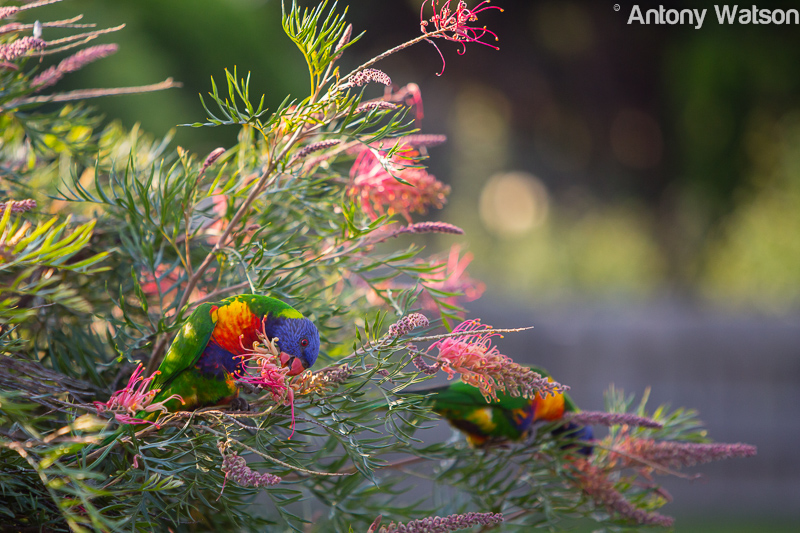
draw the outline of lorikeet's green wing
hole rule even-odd
[[[432,409],[446,418],[453,426],[467,434],[469,442],[475,446],[481,446],[489,441],[506,440],[518,440],[524,435],[531,423],[533,414],[530,401],[524,398],[498,393],[498,401],[487,402],[479,389],[459,381],[448,386],[415,392],[415,394],[431,393]]]
[[[153,388],[159,388],[164,392],[179,374],[195,365],[209,342],[214,331],[216,320],[212,315],[213,304],[205,303],[197,307],[192,313],[184,325],[179,330],[158,370],[159,374],[153,382]]]

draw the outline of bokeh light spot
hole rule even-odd
[[[546,220],[549,206],[549,201],[546,188],[536,177],[531,174],[523,172],[510,172],[492,176],[482,190],[479,201],[479,212],[482,222],[488,230],[500,236],[511,237],[523,234],[542,224]]]

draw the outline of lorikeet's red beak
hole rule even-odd
[[[288,366],[290,370],[288,374],[290,376],[300,375],[305,369],[300,359],[284,352],[281,352],[280,357],[281,364],[284,368]]]

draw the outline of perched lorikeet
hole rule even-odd
[[[497,393],[497,401],[487,402],[480,390],[473,386],[458,381],[449,385],[420,391],[414,391],[414,394],[431,394],[432,410],[446,418],[452,426],[465,433],[468,441],[473,447],[483,447],[508,441],[518,441],[524,438],[537,421],[552,422],[561,419],[565,412],[575,412],[580,411],[567,393],[545,396],[537,395],[532,399],[517,397],[502,393]],[[562,434],[569,439],[590,440],[594,437],[591,427],[569,423],[554,430],[553,434]],[[584,446],[578,451],[586,455],[591,454],[591,446]],[[538,368],[531,368],[549,379],[547,372]]]
[[[320,345],[319,333],[314,324],[290,306],[276,299],[261,295],[243,294],[214,303],[204,303],[197,307],[179,331],[158,369],[159,373],[152,385],[152,389],[160,389],[153,402],[162,401],[175,394],[180,395],[185,404],[175,399],[164,402],[169,411],[188,410],[224,403],[239,397],[234,375],[243,370],[243,360],[240,356],[258,340],[257,333],[263,329],[269,339],[278,338],[277,347],[281,350],[280,359],[282,365],[290,368],[289,375],[297,375],[314,364],[317,359]]]

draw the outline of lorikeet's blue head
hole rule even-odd
[[[271,338],[278,337],[277,345],[281,352],[281,365],[290,367],[289,375],[296,375],[309,368],[316,362],[319,353],[320,341],[318,330],[314,324],[307,318],[296,318],[276,317],[267,324],[268,334]]]

